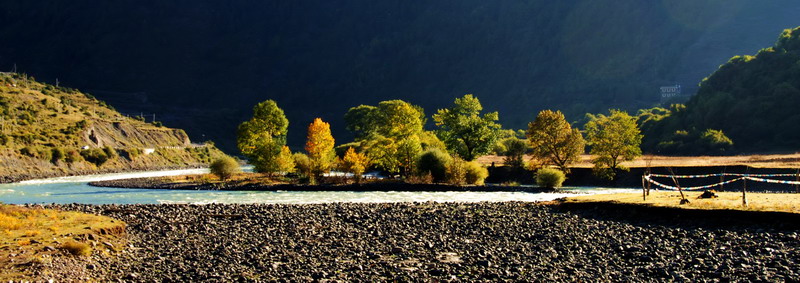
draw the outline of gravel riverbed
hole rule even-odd
[[[144,281],[401,281],[637,281],[791,281],[800,279],[800,235],[794,230],[778,230],[766,228],[713,228],[694,225],[667,225],[593,217],[539,204],[510,202],[506,203],[410,203],[388,204],[242,205],[231,204],[189,205],[62,205],[56,207],[112,216],[127,222],[131,248],[99,268],[97,275],[105,274],[105,280]]]

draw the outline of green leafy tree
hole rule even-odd
[[[482,106],[477,98],[470,94],[468,94],[461,98],[455,98],[454,107],[449,109],[440,109],[433,117],[436,124],[440,128],[437,133],[441,140],[446,144],[448,149],[468,161],[473,160],[482,155],[489,153],[494,145],[497,138],[497,132],[501,126],[495,122],[499,119],[497,112],[486,113],[481,117]]]
[[[524,166],[524,162],[523,158],[528,148],[528,144],[525,141],[515,137],[510,137],[502,140],[501,143],[503,152],[501,153],[504,157],[504,161],[505,165],[513,167],[520,168]]]
[[[255,171],[265,173],[273,173],[281,170],[276,160],[286,142],[286,136],[288,128],[288,121],[285,116],[283,110],[279,108],[273,100],[267,100],[256,105],[253,110],[254,114],[251,119],[240,124],[237,133],[237,144],[242,154],[248,158],[250,164],[254,165]]]
[[[401,100],[382,101],[376,106],[363,105],[351,108],[345,115],[345,120],[347,124],[347,129],[356,134],[356,142],[363,148],[363,152],[373,161],[376,166],[392,173],[401,173],[406,176],[413,172],[414,161],[423,148],[434,147],[440,147],[442,142],[423,130],[424,114],[422,108],[410,104]]]
[[[277,167],[278,172],[292,173],[295,169],[295,161],[292,153],[288,146],[283,146],[280,153],[278,155],[275,160]]]
[[[588,142],[591,147],[590,153],[596,156],[593,161],[595,168],[595,173],[613,180],[618,170],[628,170],[620,164],[623,161],[629,161],[634,159],[642,154],[640,147],[642,136],[636,122],[636,118],[631,116],[626,112],[618,110],[610,110],[610,115],[606,116],[602,114],[595,116],[590,114],[589,121],[585,126]]]
[[[527,137],[533,149],[532,152],[537,159],[544,160],[558,167],[564,172],[569,172],[568,165],[575,162],[579,161],[580,155],[584,152],[585,142],[582,135],[578,129],[573,129],[560,111],[543,110],[539,113],[534,121],[528,124]]]

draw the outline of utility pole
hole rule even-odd
[[[152,121],[150,122],[155,122],[156,121],[155,118],[155,113],[153,113],[152,116]]]
[[[59,87],[59,81],[57,77],[56,80],[56,87]]]

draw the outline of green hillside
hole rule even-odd
[[[209,163],[212,157],[223,154],[212,145],[193,145],[183,130],[164,127],[158,122],[145,123],[141,117],[125,117],[104,102],[74,89],[59,87],[38,82],[26,75],[14,73],[0,73],[0,162],[0,175],[4,176],[3,181],[27,178],[130,169],[144,169],[169,167],[195,166]]]
[[[796,150],[800,144],[800,112],[797,107],[800,103],[800,27],[785,30],[779,37],[774,46],[760,50],[755,56],[746,55],[733,57],[710,76],[701,82],[698,93],[688,101],[684,107],[674,107],[669,111],[664,110],[655,114],[650,111],[640,118],[646,138],[645,145],[653,152],[672,153],[693,153],[701,151],[696,142],[703,138],[703,133],[709,129],[720,130],[732,140],[735,148],[741,151],[757,151]]]

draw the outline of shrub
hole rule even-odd
[[[83,157],[82,156],[77,150],[72,149],[67,151],[66,152],[65,159],[64,159],[67,163],[71,163],[83,161]]]
[[[107,146],[103,148],[103,152],[105,153],[109,160],[117,158],[119,156],[116,150],[110,147],[111,146]]]
[[[123,149],[121,150],[122,156],[130,160],[134,160],[137,157],[143,154],[143,150],[138,148],[130,148],[126,149]]]
[[[62,249],[68,252],[73,255],[78,256],[87,256],[91,255],[92,250],[90,246],[84,243],[73,241],[68,241],[61,245],[61,249]]]
[[[437,148],[433,148],[428,150],[421,154],[417,161],[417,175],[422,176],[430,174],[433,182],[442,182],[446,180],[447,176],[447,165],[453,160],[448,154]]]
[[[31,157],[35,157],[36,155],[35,151],[32,147],[28,146],[27,146],[20,149],[20,154]]]
[[[467,184],[478,185],[483,185],[485,180],[488,176],[488,170],[480,165],[479,163],[474,161],[470,162],[465,162],[465,180]]]
[[[91,149],[81,150],[80,155],[87,161],[96,165],[97,166],[101,166],[109,160],[109,157],[103,149],[95,148]]]
[[[51,149],[51,162],[55,164],[56,163],[61,160],[65,160],[64,159],[66,155],[65,151],[61,148],[56,147]]]
[[[551,168],[541,168],[536,173],[536,182],[539,186],[554,189],[561,188],[562,184],[566,179],[565,174],[561,171],[557,169]]]
[[[46,148],[39,147],[33,146],[27,146],[21,149],[20,150],[20,154],[31,157],[46,160],[51,160],[52,158],[52,154],[50,150]]]
[[[4,134],[0,134],[0,146],[3,146],[8,144],[10,140],[10,137]]]
[[[210,166],[210,172],[218,177],[224,181],[230,178],[234,174],[240,171],[239,165],[237,161],[232,158],[228,156],[224,156],[213,161]]]
[[[467,172],[466,165],[467,162],[459,157],[454,157],[448,164],[446,170],[446,178],[448,183],[456,185],[461,185],[465,184],[466,180],[466,176]]]
[[[312,166],[311,161],[308,156],[302,153],[296,153],[292,156],[294,157],[295,165],[297,172],[307,177],[311,175]]]

